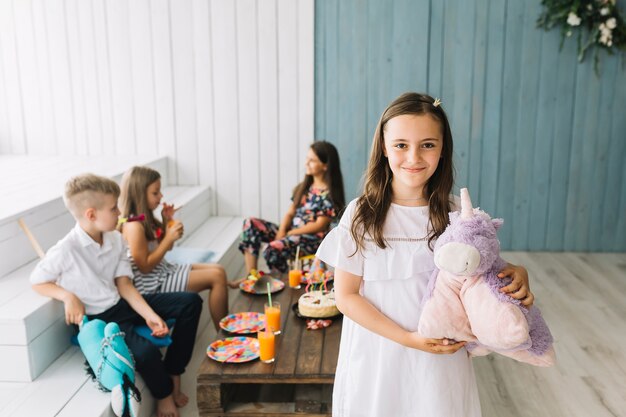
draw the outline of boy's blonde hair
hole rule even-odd
[[[70,179],[65,185],[64,200],[65,205],[75,218],[80,218],[86,209],[91,208],[101,209],[104,203],[102,195],[112,195],[117,199],[120,194],[120,188],[116,182],[108,178],[89,173],[76,176]]]

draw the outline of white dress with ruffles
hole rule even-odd
[[[365,329],[348,317],[344,317],[333,395],[333,417],[414,417],[418,416],[441,417],[480,417],[481,411],[475,377],[471,361],[464,348],[451,355],[437,355],[406,347]],[[416,332],[421,311],[421,304],[430,276],[434,269],[433,255],[427,243],[428,207],[408,207],[392,204],[388,212],[383,231],[388,244],[386,249],[381,249],[370,239],[366,239],[366,249],[350,257],[357,247],[350,234],[351,220],[354,214],[356,199],[347,206],[339,225],[328,234],[317,251],[317,256],[325,262],[337,268],[362,277],[360,294],[385,315],[407,330]]]

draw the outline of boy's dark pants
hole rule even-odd
[[[114,306],[102,313],[87,317],[91,319],[98,319],[108,322],[116,322],[125,334],[125,340],[135,359],[137,372],[141,374],[152,395],[157,399],[165,398],[173,392],[173,386],[171,375],[179,375],[183,374],[192,354],[200,315],[202,308],[202,300],[198,294],[186,292],[152,294],[143,296],[150,307],[164,320],[174,318],[176,321],[172,335],[172,343],[167,349],[166,358],[162,361],[160,349],[134,331],[134,326],[146,324],[144,320],[123,298]]]

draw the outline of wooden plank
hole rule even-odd
[[[505,30],[504,77],[501,93],[503,97],[502,106],[502,125],[507,131],[503,131],[500,141],[498,180],[496,192],[497,196],[496,211],[492,215],[506,219],[513,219],[514,188],[511,182],[515,175],[516,157],[518,138],[513,132],[517,130],[519,119],[519,100],[521,84],[521,71],[522,65],[520,51],[522,47],[522,36],[524,25],[524,4],[520,2],[507,2]],[[507,249],[511,246],[513,228],[511,224],[505,224],[498,234],[502,247]]]
[[[32,12],[33,4],[31,0],[16,2],[12,2],[13,16],[15,23],[16,63],[19,70],[19,87],[22,100],[22,107],[26,142],[24,150],[28,153],[41,153],[45,148],[45,132],[42,128],[42,110],[39,95],[39,78],[36,53],[37,49],[35,45],[33,16]]]
[[[496,211],[498,173],[499,169],[500,138],[502,130],[502,106],[503,98],[501,90],[504,76],[505,54],[504,46],[505,42],[505,22],[506,4],[499,1],[490,1],[488,10],[489,22],[488,36],[486,44],[487,52],[487,62],[485,72],[486,79],[484,109],[485,118],[482,150],[481,175],[479,188],[480,192],[480,206],[489,214],[501,216]]]
[[[88,146],[87,129],[84,88],[84,77],[81,58],[79,25],[78,0],[65,0],[65,6],[66,28],[70,81],[71,85],[71,96],[73,108],[73,120],[75,135],[75,154],[80,155],[85,155],[89,154]]]
[[[95,45],[95,35],[93,1],[77,1],[77,22],[78,28],[80,65],[82,73],[86,130],[85,139],[89,155],[101,155],[104,150],[102,123],[102,118],[100,106],[100,102],[101,86],[99,85],[97,59]]]
[[[469,129],[468,158],[468,177],[466,182],[472,196],[476,195],[477,203],[480,203],[483,194],[480,185],[482,173],[482,166],[483,144],[482,139],[485,133],[484,128],[485,116],[484,111],[485,105],[486,63],[487,51],[486,47],[488,31],[488,13],[483,13],[482,10],[488,10],[488,0],[477,0],[473,12],[475,20],[474,29],[473,56],[474,55],[472,72],[471,89],[471,107],[470,111],[471,117]]]
[[[257,41],[257,2],[254,0],[236,1],[236,8],[237,30],[236,34],[237,46],[237,74],[239,111],[238,126],[241,142],[246,146],[241,146],[240,151],[239,177],[243,179],[240,184],[240,196],[242,203],[240,213],[243,217],[258,216],[261,211],[260,202],[260,194],[264,188],[259,175],[250,174],[256,169],[263,169],[264,161],[260,159],[259,128],[259,93],[258,55],[263,52],[258,50]]]
[[[539,71],[522,71],[519,97],[518,124],[515,136],[522,145],[516,147],[514,178],[512,182],[515,189],[513,198],[512,231],[511,248],[518,250],[524,250],[528,248],[529,217],[531,204],[535,197],[536,185],[531,182],[532,176],[528,170],[532,168],[535,173],[533,158],[536,133],[537,107],[537,100],[539,85]],[[541,40],[542,32],[527,23],[522,33],[523,43],[522,63],[531,68],[539,68],[541,64]],[[540,10],[538,5],[527,3],[524,12],[524,22],[534,21]]]
[[[210,2],[202,0],[192,0],[193,17],[194,59],[194,70],[197,75],[195,81],[196,113],[198,145],[198,175],[199,183],[209,185],[213,194],[216,189],[216,164],[215,143],[216,139],[214,127],[213,78],[212,48],[213,41],[210,28]],[[211,214],[215,215],[217,211],[217,200],[214,194],[211,200]]]
[[[338,359],[338,358],[342,325],[341,317],[333,320],[333,324],[329,327],[323,330],[324,332],[324,344],[322,352],[322,361],[320,369],[320,374],[335,375]]]
[[[134,125],[137,154],[156,156],[158,152],[155,91],[153,53],[151,26],[151,7],[150,0],[128,1],[128,22],[130,30],[129,37],[126,41],[129,45],[131,53],[130,64],[130,71],[132,86]]]
[[[301,178],[303,173],[302,163],[298,159],[299,152],[298,145],[298,122],[292,122],[298,119],[298,104],[297,95],[298,85],[297,62],[297,39],[295,35],[297,31],[297,13],[296,2],[288,0],[277,0],[278,12],[277,29],[278,51],[278,66],[277,70],[280,75],[278,79],[278,110],[280,116],[278,120],[278,155],[279,207],[280,213],[285,213],[291,204],[290,200],[294,185],[294,178]]]
[[[326,90],[322,87],[326,85],[326,67],[325,54],[326,50],[325,46],[326,40],[326,21],[320,17],[314,20],[314,81],[315,85],[314,98],[314,138],[318,138],[326,139],[325,117],[326,95]],[[319,17],[323,15],[327,2],[314,2],[314,14]]]
[[[285,330],[281,336],[281,344],[278,348],[276,354],[278,359],[274,371],[274,375],[281,378],[291,376],[295,374],[297,362],[301,349],[301,338],[303,331],[302,319],[296,317],[291,307],[298,300],[300,295],[303,293],[303,289],[297,290],[289,288],[284,291],[288,291],[290,296],[287,302],[287,297],[280,303],[287,303],[281,307],[281,314],[286,313],[281,319],[281,325]]]
[[[475,21],[474,17],[475,11],[468,2],[460,2],[459,7],[445,13],[451,22],[447,26],[444,59],[443,96],[451,98],[442,104],[448,113],[454,140],[455,167],[457,172],[457,180],[458,185],[468,184],[469,174],[469,149],[471,114],[471,88],[464,87],[471,85],[472,73],[466,69],[473,67],[473,46],[472,41],[475,31]]]
[[[168,163],[169,184],[179,184],[175,162],[177,158],[176,141],[177,134],[175,128],[174,89],[174,83],[172,63],[171,32],[169,0],[152,0],[151,5],[151,15],[153,59],[154,69],[157,132],[158,136],[157,141],[159,154],[169,156]]]
[[[614,251],[626,251],[626,221],[621,213],[626,211],[626,171],[622,162],[626,159],[626,144],[623,138],[623,133],[626,129],[626,117],[613,117],[611,124],[611,141],[608,165],[610,175],[606,184],[606,192],[604,202],[604,215],[600,235],[604,237],[603,250]],[[619,76],[620,81],[616,86],[615,103],[613,108],[626,108],[626,85],[624,73],[620,71]]]
[[[126,152],[133,154],[138,154],[136,135],[134,101],[139,98],[133,97],[133,85],[131,67],[131,51],[129,41],[130,36],[129,17],[129,4],[123,0],[113,0],[106,2],[106,18],[108,45],[108,54],[110,61],[111,93],[114,122],[114,146],[116,154]]]
[[[539,88],[537,94],[537,104],[535,136],[535,144],[532,159],[532,175],[530,181],[533,190],[527,189],[525,197],[530,203],[526,210],[529,211],[528,238],[528,247],[540,249],[546,246],[546,233],[548,213],[548,205],[550,198],[550,163],[553,151],[551,143],[554,136],[557,106],[553,105],[557,101],[558,72],[549,70],[558,66],[559,56],[553,53],[554,49],[558,47],[559,39],[542,32],[542,38],[539,48],[541,52],[540,65],[542,69],[540,73]]]
[[[367,91],[363,88],[367,83],[367,48],[368,36],[366,31],[368,19],[368,9],[365,5],[354,2],[339,2],[339,13],[343,17],[339,23],[338,42],[338,53],[340,57],[352,55],[352,59],[339,59],[338,64],[338,84],[341,90],[334,92],[340,119],[335,131],[331,133],[330,139],[337,143],[344,172],[359,172],[364,169],[365,155],[369,145],[368,130],[366,125],[367,107]],[[360,179],[358,175],[344,176],[344,186],[353,195],[358,188]],[[349,38],[350,42],[341,41]]]
[[[279,222],[282,214],[279,208],[280,195],[278,185],[279,170],[278,165],[278,80],[277,19],[277,5],[275,0],[265,0],[257,3],[258,9],[258,47],[263,53],[258,55],[259,87],[259,140],[260,160],[265,162],[259,173],[260,181],[263,188],[261,195],[261,209],[258,215],[262,218],[275,222]]]
[[[191,0],[181,0],[170,4],[172,61],[171,61],[173,77],[175,122],[174,126],[176,134],[175,144],[177,159],[186,163],[176,165],[177,173],[177,185],[193,185],[198,184],[198,143],[195,106],[195,78],[193,62],[194,52],[193,31],[191,26],[193,10]]]
[[[113,110],[113,100],[111,67],[109,53],[109,39],[108,34],[106,5],[103,0],[93,0],[93,8],[94,44],[97,72],[97,83],[99,94],[99,108],[101,120],[102,138],[101,151],[103,155],[114,155],[116,151],[115,142],[115,120]]]
[[[607,191],[603,185],[607,183],[609,175],[608,164],[611,136],[611,119],[617,80],[618,62],[612,61],[604,64],[602,74],[604,81],[600,86],[600,102],[598,107],[596,135],[594,155],[589,162],[594,167],[590,172],[590,186],[585,193],[589,199],[588,236],[582,247],[587,250],[596,251],[602,251],[605,237],[598,233],[602,223],[604,197]]]
[[[315,36],[314,29],[314,0],[303,0],[296,2],[297,10],[297,23],[296,27],[297,33],[297,66],[296,70],[298,81],[298,93],[297,97],[298,103],[298,149],[299,151],[297,160],[301,165],[305,158],[309,147],[315,138],[314,131],[314,103],[315,99],[314,80],[314,40]]]
[[[443,72],[442,67],[443,64],[444,38],[445,25],[439,23],[445,21],[445,4],[442,2],[432,2],[430,6],[430,13],[428,25],[429,30],[428,35],[429,44],[428,57],[427,92],[434,97],[443,97],[442,76]],[[492,6],[489,10],[493,10],[496,6]]]
[[[212,62],[221,64],[213,66],[214,103],[220,103],[214,107],[216,163],[216,177],[217,215],[238,215],[241,211],[242,204],[239,186],[242,180],[239,169],[240,159],[240,143],[239,120],[240,116],[237,100],[237,92],[239,87],[237,81],[237,53],[235,3],[231,2],[211,1],[211,38],[221,41],[213,43],[212,54]]]
[[[558,74],[557,83],[557,89],[554,133],[552,138],[554,151],[550,163],[550,199],[548,205],[547,221],[545,233],[546,237],[546,250],[564,249],[565,214],[568,191],[569,175],[568,177],[570,155],[572,144],[571,138],[573,127],[572,120],[577,92],[575,87],[578,68],[576,57],[576,49],[575,42],[566,42],[563,51],[559,56],[556,73]],[[554,41],[560,38],[557,33],[545,34],[544,37],[550,36]]]
[[[0,53],[2,57],[5,99],[7,103],[7,118],[9,122],[6,140],[11,153],[18,154],[22,154],[26,152],[26,133],[24,128],[23,99],[20,89],[20,71],[17,58],[17,51],[15,21],[13,17],[13,2],[4,1],[0,3],[0,38]]]

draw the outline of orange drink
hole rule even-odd
[[[271,331],[263,330],[259,331],[257,336],[258,338],[260,349],[260,360],[265,363],[272,363],[275,359],[275,336]]]
[[[267,326],[274,334],[281,334],[280,319],[280,304],[277,302],[273,302],[271,308],[267,302],[264,307],[265,307],[264,311],[266,316],[266,320]]]
[[[301,284],[302,272],[303,271],[295,269],[297,270],[290,270],[289,273],[289,286],[292,288],[297,289],[301,288]]]

